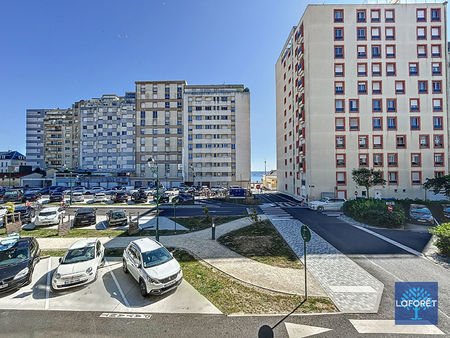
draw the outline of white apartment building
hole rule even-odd
[[[397,4],[309,5],[297,26],[293,27],[276,63],[277,170],[279,190],[292,195],[315,199],[325,196],[351,197],[365,195],[364,189],[355,185],[351,173],[354,168],[365,167],[381,170],[387,183],[372,189],[371,197],[424,198],[426,193],[422,185],[427,178],[448,174],[448,155],[447,62],[446,3]]]
[[[26,157],[22,154],[16,151],[11,150],[7,150],[9,151],[0,152],[0,173],[17,172],[19,172],[19,167],[22,166],[26,165]]]
[[[250,92],[242,85],[186,85],[184,99],[184,128],[183,169],[185,181],[196,186],[206,185],[211,186],[221,186],[225,187],[236,185],[246,187],[250,180]]]
[[[26,157],[27,165],[32,166],[34,170],[34,168],[44,168],[44,146],[43,123],[46,110],[47,111],[51,109],[26,109]]]

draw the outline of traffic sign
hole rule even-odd
[[[258,183],[256,186],[256,189],[260,189],[260,185]]]
[[[356,197],[358,195],[358,191],[355,191],[354,194]]]
[[[175,205],[179,203],[180,201],[178,196],[177,196],[172,199],[172,203]]]
[[[393,207],[390,205],[388,205],[388,211],[393,211]]]
[[[391,206],[391,205],[395,205],[395,202],[393,201],[388,201],[387,200],[386,205]]]
[[[306,225],[302,225],[301,228],[301,235],[303,239],[305,242],[309,242],[311,239],[311,233],[309,229]]]

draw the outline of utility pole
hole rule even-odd
[[[266,160],[264,160],[265,170],[264,171],[265,176],[266,174]]]

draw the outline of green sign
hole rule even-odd
[[[309,229],[306,225],[302,225],[301,228],[301,235],[303,239],[305,242],[309,242],[311,239],[311,233]]]
[[[179,203],[179,197],[174,197],[172,200],[173,205],[175,205]]]

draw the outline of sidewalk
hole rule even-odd
[[[231,276],[244,282],[252,284],[259,287],[279,292],[304,295],[304,269],[299,269],[281,268],[261,263],[244,257],[228,249],[215,241],[211,240],[211,228],[199,231],[180,235],[168,236],[161,236],[160,240],[165,246],[183,248],[189,251],[217,269]],[[79,238],[37,238],[41,249],[66,249]],[[249,218],[242,218],[216,227],[216,238],[226,233],[253,224]],[[125,248],[132,241],[141,237],[102,237],[101,240],[106,248]],[[308,278],[308,294],[312,296],[318,296],[327,297],[326,292],[322,288],[315,280],[313,276],[309,273]],[[264,219],[265,215],[260,217]]]

